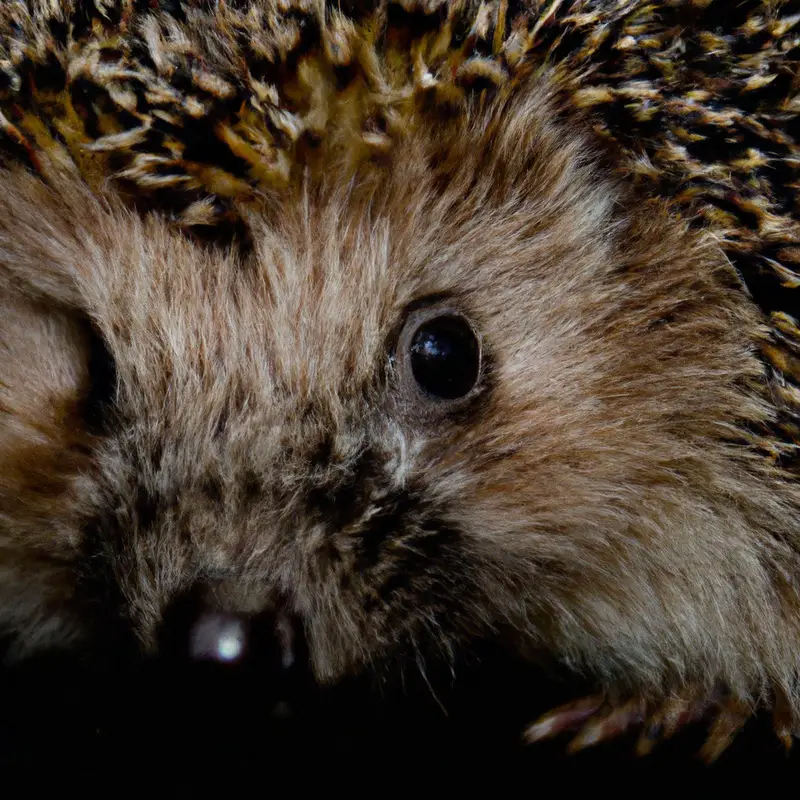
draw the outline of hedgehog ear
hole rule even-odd
[[[15,290],[35,301],[55,304],[63,308],[81,309],[81,284],[85,283],[92,268],[92,254],[98,251],[91,245],[103,228],[102,206],[86,185],[73,178],[57,186],[47,184],[40,178],[22,169],[0,170],[0,290]]]

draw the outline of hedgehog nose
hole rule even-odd
[[[216,606],[209,602],[206,592],[191,592],[175,601],[167,610],[161,632],[160,648],[162,655],[171,660],[224,664],[257,664],[277,672],[290,670],[298,663],[298,648],[303,646],[291,616],[280,608],[255,616],[239,614]]]
[[[160,631],[159,651],[163,657],[170,661],[196,661],[224,663],[236,663],[244,660],[247,654],[250,635],[250,622],[247,617],[226,611],[209,603],[207,593],[201,589],[195,589],[174,599],[166,609]]]
[[[281,671],[293,668],[298,660],[296,627],[289,615],[281,610],[252,619],[231,613],[207,609],[195,619],[189,630],[187,656],[194,661],[209,661],[219,663],[238,663],[244,660],[267,662],[274,669]]]
[[[194,661],[211,661],[221,663],[235,663],[240,661],[246,656],[249,634],[249,625],[247,620],[235,614],[216,611],[205,611],[191,624],[188,633],[188,657]]]

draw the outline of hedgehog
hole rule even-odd
[[[13,0],[0,6],[0,583],[0,621],[7,664],[55,647],[159,657],[167,629],[190,658],[235,662],[256,646],[254,620],[277,619],[267,632],[291,663],[292,630],[303,632],[311,672],[322,684],[437,659],[450,664],[477,640],[498,640],[522,657],[586,675],[598,693],[550,712],[523,731],[530,743],[575,728],[574,749],[641,727],[640,752],[701,716],[713,719],[704,755],[713,760],[751,715],[766,709],[787,746],[800,727],[800,331],[797,320],[800,252],[800,13],[777,0],[382,0]]]

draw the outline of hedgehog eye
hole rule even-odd
[[[476,335],[469,324],[461,316],[443,315],[426,321],[417,328],[411,339],[409,350],[409,359],[412,372],[417,384],[430,395],[446,400],[453,400],[466,396],[477,383],[480,365],[480,350]]]
[[[450,309],[429,309],[410,314],[400,338],[398,355],[401,369],[407,381],[411,382],[418,392],[429,399],[450,402],[468,397],[479,382],[481,370],[481,346],[479,338],[470,322],[461,314]]]

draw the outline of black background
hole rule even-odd
[[[800,776],[800,754],[786,755],[770,732],[769,719],[752,721],[713,767],[704,766],[695,755],[703,740],[703,724],[686,731],[641,760],[633,755],[636,733],[572,756],[566,754],[567,737],[525,748],[519,734],[540,712],[579,695],[586,688],[575,681],[546,677],[501,654],[490,653],[459,667],[457,675],[429,673],[428,679],[437,696],[413,669],[400,686],[360,679],[324,689],[305,676],[244,667],[155,663],[125,669],[91,668],[72,657],[49,656],[2,673],[0,681],[0,767],[8,783],[57,785],[60,789],[121,790],[171,788],[203,793],[213,786],[232,792],[319,789],[387,793],[440,786],[467,795],[479,786],[491,785],[498,794],[548,795],[574,791],[622,794],[670,790],[739,791],[752,784]],[[276,713],[276,704],[283,703],[284,713]]]

